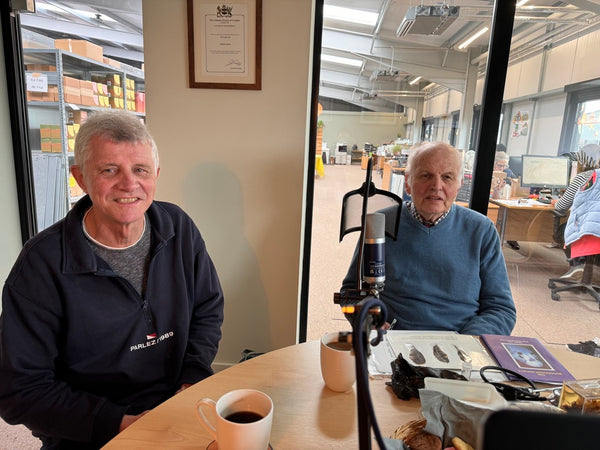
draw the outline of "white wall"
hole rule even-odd
[[[263,0],[262,90],[188,89],[186,0],[145,0],[143,6],[147,109],[148,124],[159,146],[161,169],[157,198],[179,204],[193,217],[205,239],[223,285],[226,305],[222,344],[215,363],[225,365],[239,360],[245,348],[262,352],[296,343],[302,242],[309,98],[313,0]]]
[[[0,203],[2,207],[2,219],[0,223],[0,266],[0,280],[3,284],[22,246],[20,229],[15,176],[13,149],[7,91],[4,49],[3,44],[0,48],[0,149]]]
[[[405,125],[406,119],[405,114],[394,113],[358,112],[324,111],[319,116],[319,120],[323,121],[324,125],[323,132],[323,142],[327,142],[327,147],[331,150],[335,149],[337,143],[346,143],[349,151],[354,143],[362,150],[366,142],[377,146],[389,143],[397,138],[399,132],[404,139],[406,135]]]

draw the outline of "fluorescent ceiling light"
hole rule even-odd
[[[324,16],[325,18],[366,25],[375,26],[380,15],[377,13],[348,8],[329,5],[324,5]]]
[[[413,79],[413,80],[409,82],[409,85],[413,85],[419,81],[419,80],[423,77],[419,76]]]
[[[530,0],[522,0],[518,2],[517,1],[516,7],[520,7],[527,3]]]
[[[325,54],[321,54],[321,60],[324,61],[356,67],[361,67],[364,61],[360,60],[354,59]]]
[[[476,39],[482,35],[490,29],[486,26],[485,26],[470,37],[458,46],[458,49],[463,49],[467,47],[469,45]]]

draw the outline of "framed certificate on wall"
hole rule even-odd
[[[189,84],[189,88],[229,89],[261,90],[261,43],[262,21],[262,0],[234,0],[230,3],[211,0],[187,0]]]

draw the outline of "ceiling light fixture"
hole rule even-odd
[[[321,60],[323,61],[346,65],[354,67],[360,67],[363,65],[363,61],[361,60],[354,59],[325,54],[321,54]]]
[[[486,26],[485,26],[475,33],[470,37],[458,46],[458,49],[461,50],[465,48],[470,45],[473,41],[482,35],[490,29]]]
[[[413,80],[409,82],[409,85],[413,85],[419,81],[422,77],[423,76],[419,76],[413,79]]]
[[[428,90],[434,87],[435,85],[436,87],[436,83],[434,82],[432,82],[430,83],[421,89],[426,90]]]
[[[377,22],[379,15],[378,13],[348,8],[329,5],[324,5],[323,10],[324,18],[365,25],[374,26]]]
[[[527,3],[530,0],[522,0],[518,2],[517,1],[516,7],[520,7]]]

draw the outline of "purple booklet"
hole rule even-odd
[[[575,379],[562,364],[552,355],[538,339],[529,337],[525,337],[498,335],[480,335],[488,349],[501,367],[512,370],[536,382],[558,383],[569,380]]]

